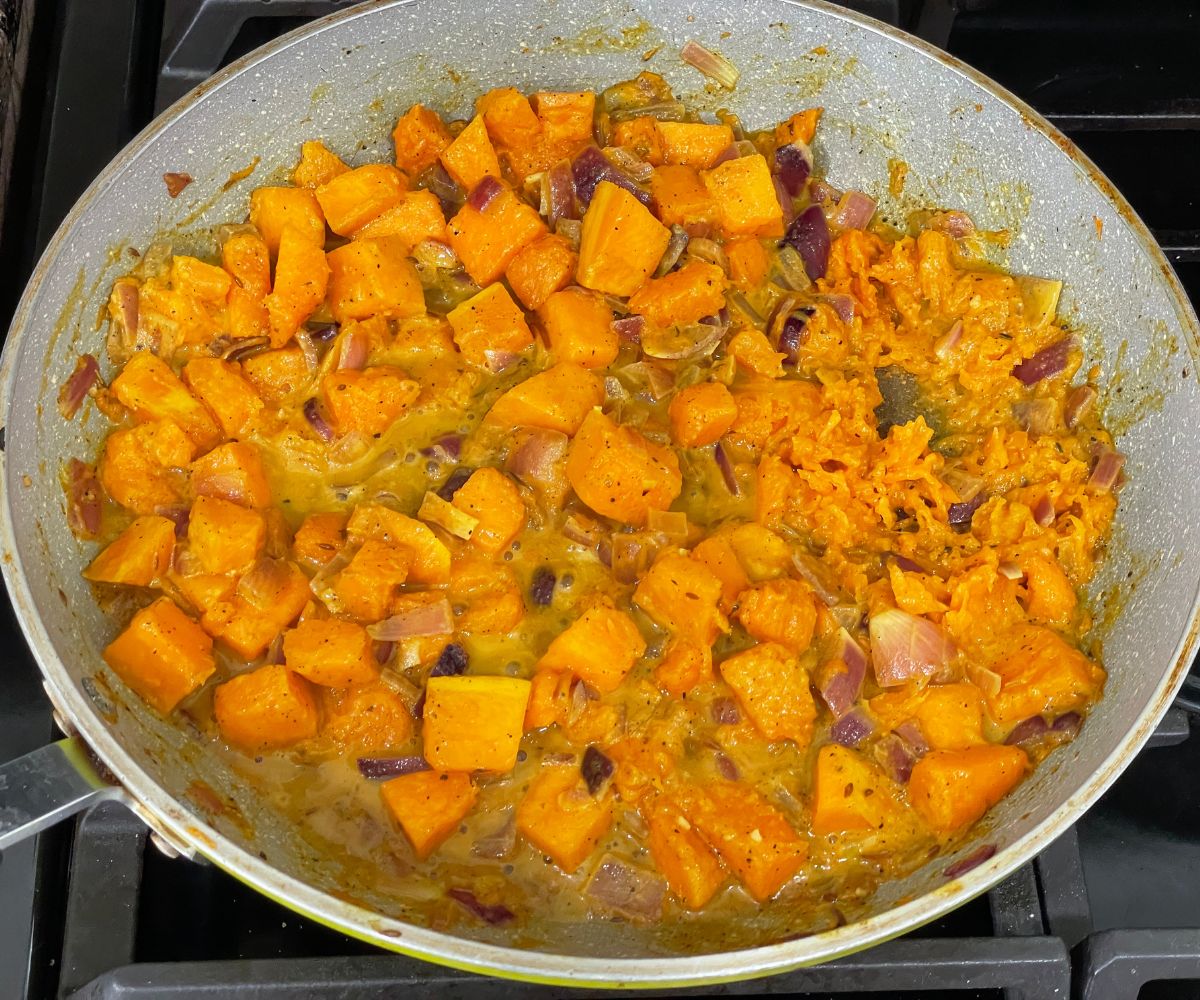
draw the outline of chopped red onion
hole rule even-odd
[[[803,260],[808,278],[814,281],[824,276],[827,270],[831,244],[827,220],[824,213],[818,205],[811,205],[796,217],[787,230],[782,242],[797,251]]]
[[[503,350],[484,349],[484,366],[491,374],[497,374],[506,370],[520,360],[520,355],[514,352]]]
[[[830,608],[843,603],[841,595],[831,586],[826,581],[819,563],[806,553],[799,551],[793,551],[792,556],[793,565],[799,575],[813,590],[816,595]]]
[[[924,569],[917,563],[911,559],[899,554],[893,554],[892,560],[903,572],[924,573]]]
[[[842,192],[826,182],[818,178],[814,178],[810,185],[810,196],[813,203],[817,205],[829,204],[838,202],[842,196]]]
[[[391,658],[395,650],[395,642],[391,641],[375,641],[373,644],[373,652],[376,662],[381,666],[387,663]]]
[[[443,596],[437,600],[419,605],[368,626],[367,631],[374,640],[393,641],[421,637],[448,635],[454,631],[453,614],[448,597]]]
[[[113,293],[117,306],[119,322],[125,331],[125,340],[131,347],[136,343],[139,323],[139,293],[137,285],[129,281],[121,281],[114,286]]]
[[[437,497],[448,502],[452,500],[457,491],[462,488],[475,470],[470,467],[463,466],[453,470],[447,479],[436,492]]]
[[[966,526],[970,524],[974,514],[987,499],[986,493],[980,492],[969,501],[951,504],[947,508],[948,523],[955,526]]]
[[[1042,527],[1047,527],[1054,523],[1056,516],[1054,504],[1048,495],[1043,495],[1034,505],[1032,509],[1032,515],[1035,522]]]
[[[372,779],[385,779],[430,770],[430,766],[424,757],[418,755],[397,757],[360,757],[357,761],[358,770],[364,777]]]
[[[320,354],[316,343],[308,331],[302,328],[296,331],[295,337],[297,344],[300,348],[305,359],[306,366],[310,372],[315,372],[320,363]]]
[[[182,538],[186,536],[190,520],[190,508],[177,506],[155,506],[154,513],[159,516],[166,517],[174,523],[176,536]]]
[[[606,787],[614,772],[615,768],[613,761],[595,746],[588,745],[583,755],[580,770],[589,791],[592,795],[597,795]]]
[[[680,225],[672,225],[671,230],[671,237],[655,272],[655,277],[662,277],[671,271],[679,260],[688,245],[689,239],[686,231]]]
[[[887,609],[870,617],[871,657],[877,683],[882,687],[897,687],[915,679],[938,680],[949,679],[948,668],[958,654],[958,650],[942,629],[928,620],[897,609]]]
[[[789,314],[784,321],[778,340],[778,350],[785,355],[784,364],[793,366],[798,363],[800,346],[807,339],[807,323],[811,310],[801,310]]]
[[[830,305],[843,323],[848,324],[853,321],[856,310],[855,300],[850,295],[836,294],[820,296],[820,300]]]
[[[874,214],[876,206],[875,200],[861,192],[852,190],[845,193],[836,208],[831,214],[829,221],[840,228],[845,229],[865,229]]]
[[[653,199],[650,193],[640,186],[630,177],[618,168],[595,146],[587,146],[576,158],[572,166],[572,170],[577,198],[585,207],[589,205],[596,188],[601,181],[608,181],[627,191],[653,211]]]
[[[249,358],[262,353],[270,349],[270,338],[266,336],[243,338],[232,342],[221,355],[222,359],[235,363],[239,363]]]
[[[811,151],[807,145],[801,141],[797,141],[778,147],[775,152],[775,173],[787,194],[793,197],[799,196],[812,172],[813,160]]]
[[[69,420],[75,416],[92,387],[99,382],[99,367],[96,358],[90,354],[84,354],[79,357],[71,375],[60,389],[58,396],[58,408],[64,419]]]
[[[957,878],[982,864],[995,855],[997,848],[995,844],[987,844],[980,847],[965,857],[947,867],[944,872],[946,878]]]
[[[1076,712],[1069,712],[1057,717],[1051,727],[1053,732],[1073,738],[1077,735],[1082,726],[1083,720],[1081,715]]]
[[[1045,398],[1019,400],[1012,405],[1012,412],[1019,426],[1036,438],[1053,432],[1057,429],[1059,413],[1057,405],[1053,399]]]
[[[370,345],[365,334],[356,330],[342,333],[339,353],[336,368],[340,370],[361,370],[366,364]]]
[[[484,212],[495,198],[504,190],[498,179],[490,175],[485,175],[476,185],[467,198],[467,204],[479,212]]]
[[[727,256],[721,245],[712,239],[701,237],[690,238],[687,248],[688,256],[719,267],[728,272],[728,261]]]
[[[785,227],[789,226],[794,219],[796,214],[793,199],[780,177],[775,175],[772,180],[777,200],[780,206],[782,217],[782,222]]]
[[[444,647],[430,673],[430,677],[447,676],[458,676],[465,673],[469,664],[468,655],[463,647],[456,643],[450,643]]]
[[[463,438],[460,434],[443,435],[437,439],[428,447],[421,449],[421,454],[427,457],[435,458],[441,461],[457,461],[460,457]]]
[[[728,324],[708,321],[716,318],[706,318],[698,323],[680,327],[644,327],[640,339],[642,351],[646,356],[660,360],[693,360],[709,356],[713,353],[728,331]]]
[[[714,699],[710,706],[710,715],[714,723],[718,725],[735,725],[739,723],[741,718],[740,712],[737,702],[732,698],[723,696]]]
[[[734,761],[723,752],[717,751],[714,755],[714,760],[717,771],[725,780],[732,781],[737,781],[740,777],[740,773]]]
[[[717,442],[714,446],[714,458],[721,473],[724,484],[731,495],[736,497],[741,495],[740,487],[732,464],[721,442]]]
[[[1066,367],[1073,344],[1072,338],[1068,336],[1056,341],[1015,366],[1011,374],[1028,387],[1042,380],[1060,374]]]
[[[1039,715],[1024,720],[1015,727],[1005,740],[1005,745],[1020,745],[1038,740],[1047,733],[1049,726],[1044,718]]]
[[[577,217],[574,180],[570,162],[562,159],[543,174],[541,182],[542,194],[541,210],[551,228],[555,227],[559,220],[571,220]]]
[[[894,780],[901,783],[907,783],[911,775],[912,768],[921,755],[914,750],[904,739],[894,733],[888,733],[875,744],[874,755],[885,771]]]
[[[564,536],[573,541],[586,546],[591,547],[598,545],[607,532],[601,524],[584,514],[573,513],[567,517],[562,529]]]
[[[633,315],[612,321],[611,327],[623,342],[639,344],[645,324],[645,318],[640,315]]]
[[[1017,581],[1024,579],[1025,574],[1021,567],[1015,563],[1006,561],[1000,563],[997,567],[998,574],[1010,580]]]
[[[844,715],[834,723],[830,731],[830,737],[834,742],[847,747],[855,747],[874,732],[875,727],[872,721],[863,710],[856,708]]]
[[[912,750],[917,756],[924,756],[930,748],[918,723],[914,720],[907,720],[894,728],[894,733],[902,739]]]
[[[1089,412],[1097,399],[1098,393],[1096,389],[1090,385],[1084,384],[1074,388],[1067,398],[1064,410],[1064,420],[1068,428],[1074,428]]]
[[[1106,492],[1112,491],[1119,483],[1126,457],[1109,446],[1103,444],[1098,452],[1096,462],[1088,481],[1089,486],[1099,491]]]
[[[989,698],[995,698],[999,693],[1003,685],[1003,681],[999,674],[988,668],[971,663],[970,662],[966,669],[968,680]]]
[[[940,358],[944,359],[954,352],[963,337],[963,325],[961,320],[956,320],[949,330],[934,343],[934,352]]]
[[[717,167],[726,162],[740,158],[740,151],[736,143],[729,143],[712,161],[710,169]]]
[[[562,432],[543,429],[530,428],[523,431],[506,458],[505,469],[525,485],[535,490],[546,490],[561,481],[563,466],[566,460],[569,440]]]
[[[545,566],[537,568],[534,572],[530,586],[530,597],[534,605],[541,607],[549,606],[552,602],[557,582],[557,577],[553,570]]]
[[[685,43],[680,52],[680,58],[697,69],[703,74],[715,80],[723,87],[730,90],[734,89],[740,76],[739,71],[728,59],[690,39]]]
[[[959,239],[973,235],[976,230],[975,224],[965,212],[954,210],[935,213],[930,219],[927,225],[929,229],[942,232],[954,238]]]
[[[333,340],[339,331],[339,326],[332,324],[323,324],[307,332],[314,342],[321,344],[327,344]]]
[[[653,166],[645,161],[630,149],[619,147],[608,147],[602,152],[618,167],[639,183],[644,183],[649,181],[653,173]]]
[[[100,530],[102,507],[102,491],[94,467],[74,458],[68,462],[66,473],[66,489],[68,500],[67,518],[70,529],[77,538],[94,538]]]
[[[587,885],[586,894],[600,904],[630,919],[651,921],[660,919],[668,884],[655,873],[646,869],[631,866],[611,855],[605,855]]]
[[[303,407],[303,412],[307,421],[322,439],[329,443],[335,437],[335,433],[322,414],[317,398],[308,398]]]
[[[503,859],[511,856],[516,844],[516,829],[513,811],[509,809],[503,821],[490,832],[478,838],[472,846],[472,854],[477,857],[497,859]]]
[[[457,902],[476,917],[491,925],[499,925],[507,923],[515,919],[515,915],[512,910],[502,904],[484,904],[469,890],[462,888],[450,888],[447,892],[448,896]]]
[[[834,656],[841,662],[843,669],[835,669],[827,672],[818,688],[818,692],[835,719],[839,719],[851,711],[860,695],[866,672],[867,659],[861,648],[844,628],[839,630],[836,649]]]

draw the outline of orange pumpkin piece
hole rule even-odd
[[[732,689],[739,703],[768,741],[790,739],[803,749],[810,743],[816,714],[807,673],[790,650],[776,643],[764,642],[722,661],[719,668],[722,677]]]
[[[322,691],[325,720],[319,735],[345,753],[378,754],[402,751],[411,738],[413,727],[412,716],[403,699],[382,681],[376,681],[343,691],[327,689]]]
[[[720,632],[726,630],[727,624],[718,607],[722,590],[720,580],[705,566],[681,551],[663,551],[639,581],[633,595],[633,602],[658,624],[678,637],[706,647],[710,646]]]
[[[616,424],[600,410],[593,409],[587,415],[571,443],[567,464],[567,477],[579,498],[595,512],[638,527],[644,526],[650,510],[667,510],[682,491],[682,477],[677,456],[672,449],[651,442],[634,429]]]
[[[575,872],[593,851],[612,823],[612,804],[610,796],[594,797],[589,793],[577,766],[555,766],[542,768],[517,808],[516,817],[517,829],[537,850],[548,856],[567,874]]]
[[[685,226],[716,221],[718,214],[717,206],[697,170],[687,165],[663,165],[655,168],[650,179],[650,189],[658,207],[658,214],[664,224]]]
[[[233,577],[225,575],[204,574],[182,575],[172,570],[167,574],[170,582],[191,607],[202,614],[208,612],[221,603],[232,600],[238,582]]]
[[[482,95],[476,101],[476,111],[483,119],[490,137],[502,146],[516,148],[532,146],[541,134],[541,123],[527,98],[517,89],[509,87],[493,89]]]
[[[124,682],[161,714],[170,714],[181,700],[202,686],[215,671],[211,640],[198,625],[167,598],[162,597],[135,614],[129,625],[104,651],[104,660]]]
[[[204,262],[194,257],[180,254],[172,257],[170,271],[172,287],[178,291],[184,291],[208,303],[223,303],[232,285],[232,279],[229,273],[221,267]]]
[[[390,366],[373,366],[360,371],[344,370],[332,372],[322,380],[322,388],[334,428],[340,434],[354,432],[371,437],[378,437],[404,415],[420,396],[420,386],[401,369]]]
[[[350,236],[366,224],[400,202],[407,188],[407,180],[403,172],[388,164],[368,164],[339,174],[315,190],[315,195],[330,229],[339,235]]]
[[[404,254],[410,254],[417,245],[428,240],[446,242],[446,220],[439,200],[433,192],[426,190],[413,190],[405,192],[399,202],[384,211],[356,231],[354,240],[388,237],[394,238],[404,249]]]
[[[750,635],[761,642],[779,643],[796,653],[803,652],[811,643],[817,617],[815,600],[809,588],[798,580],[784,578],[767,581],[741,594],[737,618]]]
[[[577,364],[589,369],[600,369],[608,367],[616,360],[620,346],[619,336],[612,327],[613,310],[601,295],[586,289],[574,286],[551,294],[537,311],[550,348],[557,360]]]
[[[182,372],[183,380],[191,391],[213,414],[226,437],[235,437],[242,433],[250,422],[260,413],[263,407],[262,399],[233,363],[218,358],[197,357],[189,360]]]
[[[483,367],[493,367],[498,356],[520,353],[533,344],[533,338],[522,312],[502,284],[492,284],[450,311],[447,316],[452,328],[455,342],[468,363]]]
[[[221,440],[221,431],[201,402],[192,394],[166,363],[148,351],[143,351],[134,354],[111,384],[111,389],[119,401],[130,410],[139,421],[171,420],[201,449],[211,448]]]
[[[975,822],[1019,783],[1029,766],[1028,758],[1020,748],[987,744],[959,750],[933,750],[920,759],[913,767],[908,786],[908,796],[913,807],[931,828],[940,833],[949,833]]]
[[[280,559],[264,558],[238,582],[235,593],[230,600],[218,603],[205,610],[201,621],[205,630],[221,640],[243,659],[252,660],[260,657],[281,631],[295,620],[312,597],[307,578],[295,563]]]
[[[701,169],[708,169],[735,142],[732,129],[729,125],[692,122],[677,122],[664,121],[656,123],[661,138],[665,162],[669,164],[682,164]]]
[[[957,750],[986,742],[983,732],[983,697],[975,686],[967,681],[947,684],[931,685],[917,691],[906,689],[882,693],[869,700],[871,712],[885,728],[894,729],[911,719],[916,721],[927,744],[933,749]]]
[[[96,556],[82,574],[86,579],[95,582],[145,587],[150,586],[170,569],[175,543],[175,524],[168,518],[151,515],[138,518]]]
[[[398,119],[392,133],[395,149],[395,162],[398,167],[414,176],[422,172],[437,161],[440,155],[452,141],[452,137],[438,114],[417,103]]]
[[[658,121],[648,116],[643,115],[627,119],[614,125],[612,136],[612,145],[629,149],[646,162],[656,167],[663,164],[665,156],[662,135],[658,128]]]
[[[214,716],[222,735],[227,742],[248,751],[283,748],[316,735],[319,724],[319,709],[312,689],[307,681],[282,665],[268,665],[237,676],[216,688],[214,694]]]
[[[517,197],[506,184],[500,181],[501,189],[481,212],[468,202],[447,224],[446,232],[448,241],[472,279],[480,286],[487,286],[502,276],[521,250],[548,233],[546,225],[536,210]]]
[[[264,544],[266,529],[262,514],[226,500],[214,497],[199,496],[193,505],[188,525],[188,544],[190,553],[196,558],[205,573],[214,574],[240,573],[249,570],[257,560]]]
[[[475,804],[478,793],[468,774],[430,770],[400,776],[383,783],[379,790],[385,805],[408,839],[418,859],[423,860],[435,851],[457,828]]]
[[[668,796],[659,796],[641,810],[648,831],[647,844],[656,868],[665,877],[672,892],[690,909],[699,910],[711,899],[726,880],[726,871],[699,833],[685,817],[678,803]]]
[[[778,146],[790,144],[798,141],[806,144],[811,144],[815,136],[816,127],[823,112],[823,107],[804,110],[793,115],[786,121],[776,125],[774,132],[775,141]]]
[[[785,373],[782,363],[786,355],[775,350],[763,332],[751,327],[743,327],[736,332],[729,342],[728,351],[741,367],[755,374],[770,378],[779,378]]]
[[[700,685],[712,680],[712,651],[710,646],[692,642],[676,642],[671,645],[663,659],[656,667],[654,674],[655,682],[663,689],[680,698]]]
[[[718,210],[722,227],[727,235],[734,236],[751,234],[782,235],[782,210],[766,160],[760,153],[726,161],[713,169],[701,172],[702,180]]]
[[[783,885],[795,875],[808,856],[808,844],[799,837],[783,815],[752,787],[734,782],[717,781],[700,788],[692,786],[680,791],[678,801],[685,817],[698,831],[710,848],[718,854],[756,900],[764,902],[776,894]]]
[[[761,241],[753,237],[743,237],[726,243],[725,252],[729,267],[729,276],[735,287],[744,292],[749,292],[759,287],[765,282],[770,263],[768,254]]]
[[[538,92],[532,96],[532,105],[541,125],[546,142],[566,155],[592,140],[595,105],[595,94],[590,91],[576,92]]]
[[[483,117],[478,114],[439,155],[439,159],[452,179],[469,194],[486,175],[497,179],[502,176],[497,154],[489,136]]]
[[[471,542],[484,552],[494,555],[508,548],[525,526],[527,513],[524,501],[513,481],[497,469],[488,467],[476,470],[454,495],[452,502],[454,506],[476,519],[478,523],[471,535]]]
[[[240,232],[232,235],[222,245],[222,264],[233,280],[234,285],[242,290],[255,300],[260,300],[271,290],[270,251],[266,243],[256,232]]]
[[[179,504],[182,499],[182,475],[174,473],[172,469],[185,467],[195,452],[195,445],[172,421],[162,420],[112,432],[105,441],[103,456],[99,464],[98,477],[107,495],[120,504],[138,514],[151,515],[159,508]]]
[[[547,233],[526,246],[515,255],[506,268],[505,277],[513,291],[526,309],[538,309],[551,296],[568,285],[574,276],[578,257],[564,237]]]
[[[362,626],[338,619],[310,619],[303,621],[284,634],[283,648],[286,664],[294,671],[317,685],[334,688],[344,688],[371,682],[378,676],[379,668],[374,656],[371,638]]]
[[[738,416],[737,405],[727,387],[719,382],[704,382],[679,390],[671,401],[668,412],[673,439],[679,446],[691,448],[707,446],[716,442],[728,431]]]
[[[1057,560],[1043,555],[1027,555],[1021,559],[1021,567],[1025,574],[1025,585],[1027,593],[1026,612],[1031,619],[1040,623],[1065,628],[1072,624],[1077,606],[1077,594]]]
[[[997,724],[1008,729],[1035,715],[1056,716],[1083,708],[1097,698],[1102,690],[1105,678],[1104,670],[1049,629],[1033,624],[1016,629],[1012,635],[1014,651],[991,667],[1002,678],[999,691],[986,697],[988,713]]]
[[[589,413],[604,402],[604,384],[586,369],[576,364],[562,362],[517,384],[498,398],[487,415],[486,421],[508,427],[538,427],[572,436],[577,432]]]
[[[468,634],[489,635],[503,635],[509,633],[519,625],[525,615],[525,604],[520,585],[512,571],[506,566],[481,557],[470,556],[454,563],[449,590],[450,601],[456,605],[465,605],[465,610],[457,620],[457,630]]]
[[[901,787],[885,775],[873,762],[854,750],[830,743],[819,750],[814,773],[811,826],[814,834],[821,835],[891,830],[894,836],[903,836],[903,828],[912,826],[912,817],[902,798]]]
[[[269,336],[269,316],[265,303],[265,294],[261,296],[252,295],[243,288],[235,284],[230,290],[226,308],[226,323],[229,335],[233,340],[238,340]]]
[[[727,533],[722,533],[709,536],[696,545],[690,556],[710,570],[721,582],[721,597],[720,608],[727,614],[734,609],[740,594],[750,586],[751,582],[739,560]]]
[[[334,581],[334,590],[346,613],[365,621],[378,621],[389,616],[399,586],[407,580],[414,554],[408,547],[376,538],[368,538]]]
[[[556,724],[563,725],[568,717],[571,688],[574,678],[570,672],[547,669],[538,671],[531,680],[530,698],[527,706],[524,725],[526,731],[544,728]]]
[[[385,236],[373,239],[357,239],[328,253],[330,306],[335,319],[340,323],[381,315],[401,318],[426,312],[424,293],[415,268],[407,257],[411,248],[402,237]]]
[[[716,265],[697,260],[692,260],[662,277],[649,279],[628,301],[630,311],[644,316],[649,323],[658,326],[686,325],[698,322],[701,318],[717,314],[724,305],[724,293],[728,283],[724,270]]]
[[[583,218],[577,275],[578,283],[593,290],[620,296],[632,296],[657,266],[670,239],[670,231],[632,194],[608,181],[600,181]]]
[[[276,406],[282,404],[293,394],[306,387],[311,380],[311,374],[302,350],[297,346],[266,351],[247,358],[241,362],[241,368],[244,376],[267,405]]]
[[[264,299],[269,319],[271,346],[281,347],[294,336],[300,326],[324,302],[329,279],[329,267],[322,246],[312,243],[298,227],[287,225],[280,236],[273,291]]]
[[[249,442],[233,441],[217,447],[191,464],[193,492],[200,496],[220,497],[252,508],[268,508],[271,504],[271,490],[258,448]]]
[[[417,520],[378,504],[360,504],[355,509],[346,525],[346,533],[355,542],[370,538],[374,538],[405,546],[413,552],[413,561],[409,571],[408,582],[421,585],[438,586],[449,582],[451,574],[451,552],[429,527]]]
[[[443,770],[509,772],[515,766],[530,692],[530,681],[503,676],[464,675],[431,677],[427,680],[423,737],[424,755],[431,765]]]
[[[296,558],[313,566],[324,566],[338,553],[345,541],[346,514],[338,512],[309,514],[297,530],[292,542],[292,551]]]
[[[301,156],[292,174],[292,182],[296,187],[309,188],[317,188],[328,183],[336,177],[349,171],[349,167],[319,140],[305,141],[301,147]]]
[[[250,223],[259,231],[273,258],[278,254],[284,230],[288,226],[296,227],[298,238],[317,248],[324,247],[326,232],[325,219],[314,191],[307,188],[267,187],[253,189],[250,198]]]
[[[538,671],[549,669],[570,671],[603,695],[615,691],[646,648],[646,643],[631,616],[614,607],[608,599],[600,598],[555,638],[537,664]]]

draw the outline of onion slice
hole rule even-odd
[[[83,354],[78,359],[72,374],[61,387],[57,397],[58,408],[64,419],[71,420],[78,411],[89,392],[100,381],[98,361],[92,354]]]
[[[834,656],[838,663],[823,670],[818,692],[835,719],[840,719],[852,710],[861,693],[867,666],[867,658],[859,645],[844,628],[840,628],[837,639],[837,649]]]
[[[808,146],[801,141],[797,140],[791,143],[778,147],[775,152],[775,169],[776,175],[786,192],[794,197],[799,195],[812,172],[813,164],[813,156]]]
[[[490,175],[485,175],[476,185],[467,198],[467,204],[479,212],[484,212],[496,197],[502,192],[503,188],[497,179]]]
[[[447,635],[453,632],[453,616],[449,599],[443,596],[435,600],[415,607],[368,626],[366,631],[374,640],[393,641],[412,638]]]
[[[1107,445],[1102,445],[1098,450],[1095,464],[1087,485],[1101,492],[1111,492],[1119,483],[1126,457]]]
[[[782,242],[797,251],[803,260],[808,278],[814,281],[824,276],[827,270],[831,246],[830,234],[825,214],[818,205],[811,205],[796,217],[787,230]]]
[[[1031,386],[1042,380],[1060,374],[1066,367],[1073,344],[1072,338],[1068,336],[1054,342],[1018,364],[1012,370],[1012,375],[1027,386]]]
[[[714,459],[721,473],[724,484],[731,495],[736,497],[741,495],[741,490],[731,461],[721,442],[717,442],[714,446]]]
[[[1067,398],[1064,410],[1064,420],[1068,428],[1074,428],[1089,412],[1097,399],[1098,393],[1093,386],[1086,384],[1074,388]]]
[[[830,731],[830,737],[834,742],[847,747],[856,747],[875,731],[875,725],[868,715],[861,709],[855,708],[836,721]]]
[[[633,920],[651,921],[660,919],[668,884],[654,872],[629,865],[610,854],[602,858],[585,891],[586,895],[603,906]]]
[[[897,609],[887,609],[870,617],[871,655],[876,681],[881,688],[898,687],[914,679],[937,680],[950,680],[948,669],[958,654],[958,650],[946,634],[936,625],[928,620]]]
[[[430,766],[424,757],[418,755],[397,757],[360,757],[357,761],[358,770],[364,777],[372,779],[385,779],[430,770]]]
[[[96,537],[100,529],[102,508],[102,490],[94,467],[74,458],[66,464],[65,485],[68,501],[67,515],[69,528],[77,538],[88,539]]]
[[[308,423],[324,441],[331,442],[335,436],[333,429],[326,420],[321,410],[320,404],[316,398],[310,398],[304,403],[303,413]]]
[[[740,77],[740,72],[728,59],[693,40],[689,40],[685,43],[680,52],[681,59],[718,83],[724,88],[730,90],[734,89]]]
[[[963,858],[947,867],[944,872],[946,878],[956,878],[965,874],[988,860],[995,855],[998,847],[994,844],[985,844]]]
[[[515,919],[513,911],[503,904],[483,904],[472,891],[464,888],[450,888],[447,892],[448,897],[454,900],[475,916],[491,925],[498,925],[507,923]]]
[[[873,216],[876,208],[876,201],[860,191],[851,190],[844,194],[829,218],[830,222],[842,229],[865,229]]]

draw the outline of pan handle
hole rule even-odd
[[[24,756],[0,765],[0,851],[17,843],[102,800],[125,795],[121,787],[107,782],[98,774],[78,740],[68,738],[42,747]]]

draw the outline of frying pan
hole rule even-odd
[[[106,795],[127,800],[166,845],[209,860],[284,905],[373,944],[469,970],[544,982],[614,986],[696,984],[756,976],[833,958],[911,930],[987,889],[1053,841],[1101,794],[1150,736],[1195,655],[1200,550],[1200,415],[1197,322],[1174,274],[1129,205],[1076,149],[1032,110],[969,68],[903,34],[827,5],[764,0],[511,0],[486,12],[470,0],[416,0],[358,6],[284,37],[228,68],[157,119],[92,184],[52,239],[20,303],[0,363],[4,498],[0,528],[0,557],[8,589],[68,739],[4,766],[0,773],[0,847]],[[397,115],[417,100],[462,117],[479,91],[510,84],[525,90],[600,87],[648,68],[664,73],[684,99],[708,110],[727,106],[756,128],[818,103],[826,109],[816,150],[831,183],[876,195],[884,218],[898,222],[917,207],[964,208],[984,230],[1008,230],[1012,238],[996,259],[1014,271],[1064,279],[1061,312],[1105,374],[1104,405],[1130,472],[1108,557],[1090,590],[1109,675],[1107,692],[1072,745],[1059,749],[987,818],[959,850],[883,887],[838,928],[797,938],[786,904],[768,907],[759,919],[737,923],[700,916],[687,933],[604,921],[550,924],[535,915],[519,932],[481,926],[439,930],[327,851],[317,850],[272,804],[264,788],[229,767],[219,749],[178,719],[159,718],[107,671],[98,654],[116,630],[78,574],[92,551],[67,531],[58,470],[69,457],[94,455],[106,424],[89,406],[74,423],[61,420],[53,399],[80,351],[102,352],[97,318],[111,283],[150,242],[167,232],[180,248],[205,247],[205,227],[246,216],[250,188],[282,175],[302,140],[318,136],[359,163],[390,156],[389,131]],[[735,92],[715,92],[675,55],[689,37],[722,51],[742,70]],[[959,878],[946,879],[946,867],[986,843],[997,845],[996,855]],[[888,195],[888,160],[910,166],[902,197]],[[161,181],[167,171],[186,171],[195,181],[172,201]],[[109,772],[100,778],[89,751]]]

